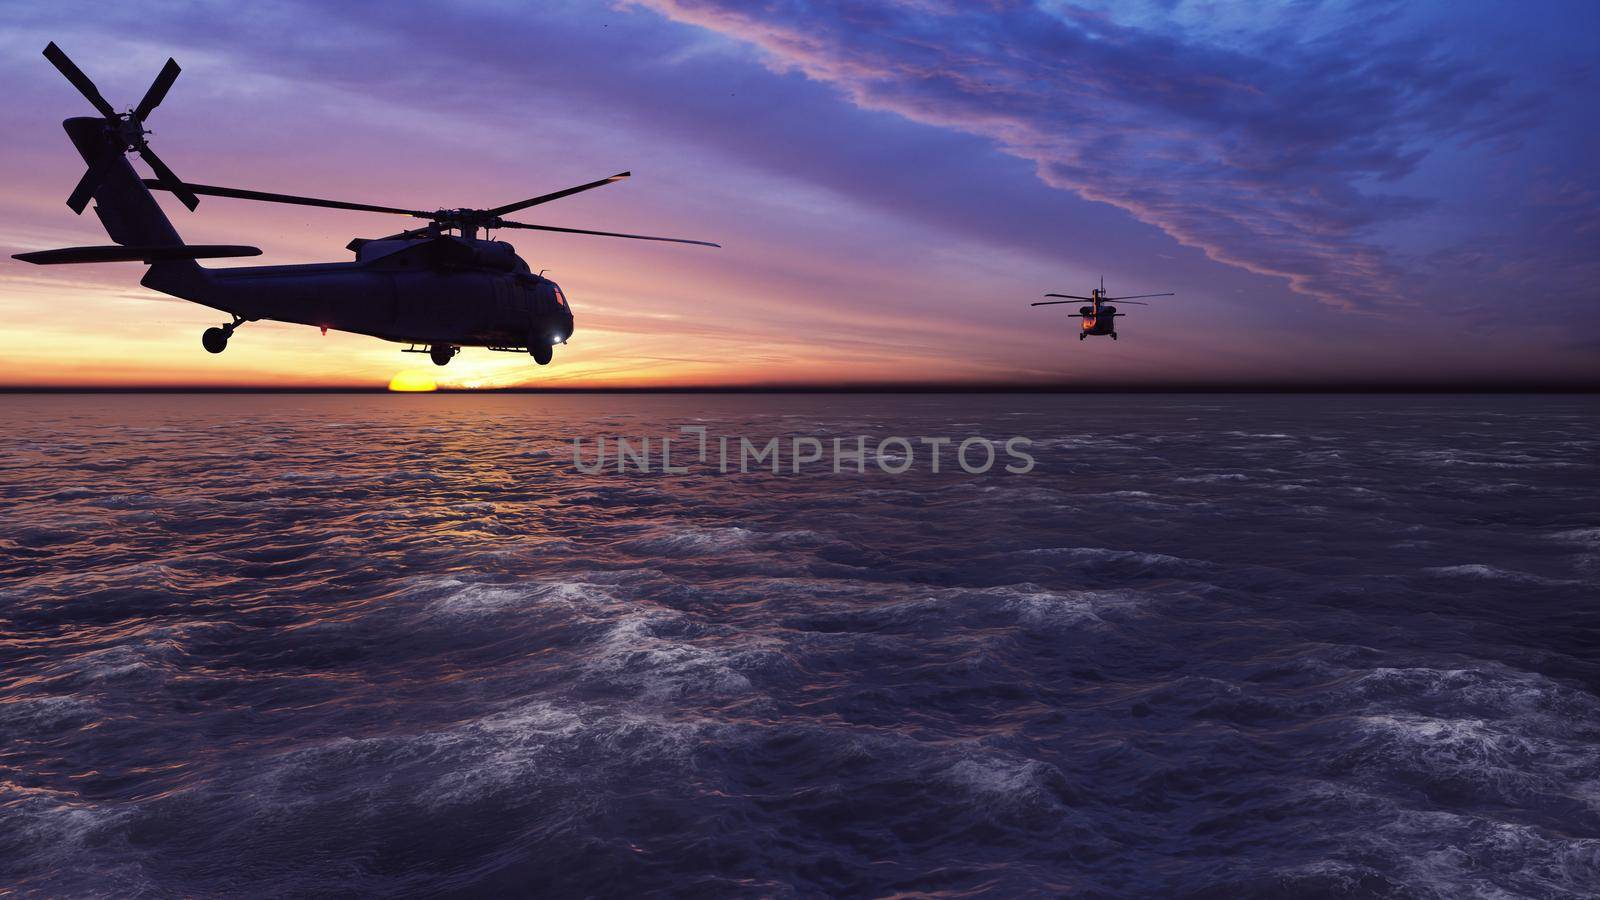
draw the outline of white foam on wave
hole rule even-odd
[[[1550,536],[1555,540],[1566,543],[1575,544],[1591,547],[1600,548],[1600,526],[1591,528],[1581,528],[1562,531]]]
[[[215,799],[247,798],[257,811],[275,816],[317,817],[319,806],[347,810],[354,798],[363,815],[388,815],[395,806],[413,805],[429,811],[489,801],[518,804],[545,803],[546,826],[566,817],[578,823],[604,801],[604,790],[583,790],[584,784],[605,785],[623,770],[687,769],[708,725],[670,720],[636,711],[540,700],[516,705],[442,729],[413,734],[341,738],[283,752],[244,775],[239,783],[210,785]]]
[[[1059,770],[1047,763],[1038,760],[992,752],[965,756],[941,771],[940,776],[953,785],[986,801],[1012,805],[1019,805],[1040,800],[1048,795],[1048,779],[1061,777]]]
[[[166,678],[168,666],[183,652],[173,640],[158,639],[153,641],[137,641],[112,645],[75,654],[55,666],[57,670],[76,674],[83,680],[90,682],[130,680],[162,680]]]
[[[1425,704],[1443,703],[1456,710],[1476,709],[1487,715],[1518,719],[1526,727],[1550,724],[1553,716],[1559,734],[1570,732],[1570,722],[1600,721],[1600,699],[1536,673],[1522,671],[1484,662],[1471,668],[1379,667],[1357,677],[1345,689],[1362,701],[1405,705],[1413,709]]]
[[[1571,580],[1555,579],[1515,570],[1510,570],[1487,564],[1464,564],[1454,566],[1430,567],[1422,570],[1428,574],[1436,576],[1491,580],[1533,585],[1545,585],[1549,586],[1575,584]]]
[[[14,733],[26,730],[51,730],[83,724],[95,720],[99,714],[96,707],[84,699],[71,695],[29,697],[0,701],[0,726]]]
[[[1465,486],[1467,493],[1483,495],[1522,494],[1535,490],[1532,486],[1519,482],[1501,482],[1497,483],[1479,482]]]
[[[1209,473],[1204,475],[1188,476],[1175,479],[1175,483],[1194,483],[1199,484],[1233,482],[1241,482],[1250,480],[1249,476],[1243,473]]]
[[[466,617],[482,616],[552,605],[570,609],[595,610],[619,605],[624,601],[613,592],[615,586],[581,581],[494,583],[472,581],[456,578],[444,578],[417,585],[407,592],[410,596],[426,598],[426,610],[435,614]]]
[[[1065,547],[1061,548],[1035,548],[1023,551],[1025,554],[1064,557],[1075,562],[1094,564],[1129,564],[1171,571],[1189,571],[1212,568],[1212,564],[1204,561],[1181,558],[1163,554],[1095,547]]]
[[[1358,742],[1351,758],[1360,770],[1380,779],[1399,775],[1435,783],[1447,781],[1455,785],[1454,790],[1468,789],[1482,802],[1520,806],[1577,799],[1587,803],[1595,812],[1596,787],[1600,772],[1600,752],[1590,741],[1532,733],[1517,720],[1435,716],[1398,713],[1357,716],[1352,721]]]
[[[730,526],[712,528],[690,527],[678,528],[623,541],[621,545],[635,552],[658,555],[679,557],[730,551],[746,547],[757,537],[756,533],[746,528]]]
[[[1409,808],[1390,797],[1323,782],[1307,791],[1307,802],[1350,812],[1333,820],[1359,822],[1359,829],[1335,836],[1349,860],[1334,859],[1279,871],[1292,882],[1299,877],[1380,871],[1386,880],[1404,885],[1415,896],[1453,900],[1499,900],[1532,896],[1576,899],[1593,897],[1592,886],[1600,882],[1600,841],[1487,815],[1478,815],[1432,808]]]
[[[133,813],[129,808],[108,806],[85,800],[77,794],[0,780],[0,830],[14,856],[1,862],[25,867],[20,870],[47,873],[46,880],[69,876],[80,877],[91,871],[97,874],[95,880],[106,887],[104,893],[85,893],[81,884],[73,888],[73,896],[130,896],[132,887],[144,881],[136,865],[114,866],[92,848],[100,844],[102,836],[120,827]],[[45,890],[40,896],[59,895],[59,891]]]
[[[999,599],[1003,608],[1015,613],[1019,623],[1028,628],[1046,630],[1087,626],[1104,626],[1106,613],[1133,611],[1149,601],[1148,595],[1129,590],[1105,591],[1080,590],[1059,592],[1046,589],[1031,583],[1020,584],[984,589],[981,593]]]
[[[755,688],[747,672],[786,664],[782,654],[771,641],[722,631],[706,633],[717,640],[710,646],[689,639],[696,631],[703,631],[682,614],[662,609],[627,614],[609,628],[584,666],[588,676],[613,686],[623,686],[636,691],[635,698],[656,704],[684,696],[738,697],[755,693]]]
[[[633,712],[596,714],[590,710],[559,707],[547,702],[537,702],[491,715],[434,737],[430,745],[462,761],[439,776],[423,799],[432,808],[473,802],[482,798],[545,783],[583,781],[610,767],[643,765],[687,768],[699,729],[693,725],[646,717]],[[560,764],[574,756],[582,760],[581,770]]]

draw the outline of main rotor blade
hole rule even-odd
[[[427,235],[430,229],[427,227],[414,229],[395,234],[373,239],[379,241],[402,240],[409,240]]]
[[[82,214],[98,188],[100,180],[93,166],[87,169],[68,199],[66,204],[77,214]]]
[[[161,102],[182,70],[173,58],[169,58],[134,111],[134,117],[142,122]]]
[[[103,97],[94,84],[52,40],[42,53],[89,101],[106,118],[117,118],[117,112]]]
[[[1059,300],[1057,301],[1042,301],[1029,304],[1033,306],[1060,305],[1071,302],[1066,300]],[[1084,299],[1082,298],[1073,298],[1076,299]]]
[[[1103,297],[1102,299],[1107,301],[1126,300],[1145,298],[1152,297],[1175,296],[1175,293],[1167,292],[1169,293],[1163,293],[1140,295],[1132,295],[1128,297]]]
[[[1066,298],[1089,301],[1093,300],[1095,298],[1075,295],[1071,295],[1055,293],[1048,293],[1043,296]]]
[[[1124,300],[1119,298],[1113,298],[1118,303],[1129,305],[1151,305],[1144,302],[1128,300]]]
[[[435,213],[426,211],[322,199],[258,191],[197,184],[182,184],[181,186],[196,194],[259,201],[392,214],[431,219]],[[174,190],[160,180],[144,179],[146,187],[165,190]]]
[[[631,176],[631,172],[622,172],[601,180],[528,199],[489,210],[488,213],[493,216],[500,216],[569,196],[595,188],[607,185]]]
[[[505,221],[495,227],[525,229],[564,233],[655,241],[689,244],[720,248],[721,244],[696,240],[588,230],[528,224]]]
[[[157,174],[157,186],[173,193],[191,212],[198,206],[198,199],[195,195],[148,146],[139,146],[136,150]]]

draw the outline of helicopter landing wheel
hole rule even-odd
[[[458,348],[450,345],[440,344],[436,344],[431,347],[429,352],[432,362],[438,366],[446,366],[458,351]]]
[[[529,348],[531,354],[536,363],[542,366],[547,365],[553,360],[553,346],[548,344],[535,344]]]
[[[1118,338],[1117,334],[1114,332],[1110,334],[1112,338],[1115,342]]]
[[[1085,340],[1086,336],[1085,334],[1080,332],[1078,336],[1080,342],[1084,340]]]
[[[205,350],[213,354],[219,354],[225,350],[230,336],[229,331],[221,327],[213,327],[205,330],[202,335],[202,343]]]

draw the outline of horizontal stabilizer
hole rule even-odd
[[[113,245],[65,248],[14,254],[13,258],[26,262],[42,265],[135,261],[148,264],[161,261],[258,256],[263,252],[257,247],[239,245],[196,245],[128,246]]]

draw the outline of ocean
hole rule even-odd
[[[1600,877],[1600,401],[1582,396],[914,395],[3,395],[0,415],[0,893],[79,897],[636,895],[1065,895],[1079,897],[1595,897]],[[593,468],[596,441],[653,438],[649,471]],[[721,471],[715,448],[778,439],[776,459]],[[798,437],[815,437],[823,458],[792,471]],[[972,436],[972,460],[999,449],[986,471],[967,471],[955,453]],[[863,471],[831,441],[867,436]],[[673,473],[652,458],[672,435]]]

